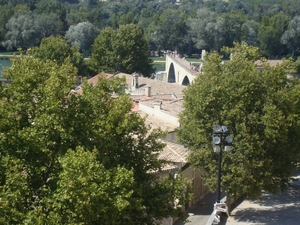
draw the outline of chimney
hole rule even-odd
[[[203,49],[201,53],[201,59],[203,63],[205,61],[206,51]]]
[[[149,86],[145,88],[145,96],[147,97],[151,97],[151,86]]]
[[[160,111],[161,109],[162,102],[158,100],[155,100],[153,104],[154,106],[154,110],[156,111]]]
[[[133,77],[132,81],[132,85],[133,87],[138,88],[139,87],[138,82],[138,80],[139,74],[135,72],[135,73],[132,74]]]

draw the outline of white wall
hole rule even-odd
[[[139,110],[140,110],[151,115],[155,116],[159,118],[167,121],[174,124],[174,125],[179,126],[179,118],[169,114],[165,112],[161,109],[157,109],[156,107],[152,107],[144,105],[143,102],[140,102],[139,105]]]

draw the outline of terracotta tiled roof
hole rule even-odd
[[[182,163],[187,163],[187,159],[190,152],[188,149],[183,146],[182,145],[170,142],[166,142],[165,141],[166,145],[163,150],[159,155],[158,158],[169,162]]]
[[[92,77],[87,80],[88,84],[93,84],[91,85],[95,86],[99,83],[98,82],[99,77],[105,77],[107,79],[111,78],[112,76],[113,78],[113,74],[103,73],[99,73],[101,74],[98,74]],[[77,93],[82,94],[83,91],[80,85],[76,90]]]
[[[267,60],[267,61],[271,67],[273,67],[277,65],[279,65],[284,61],[280,60]],[[262,61],[261,60],[257,60],[256,62],[255,60],[255,64],[257,67],[261,67],[262,65]]]
[[[177,163],[181,163],[186,164],[187,162],[187,158],[189,154],[189,150],[181,145],[170,142],[165,142],[166,144],[162,152],[159,153],[158,159],[167,161],[169,163],[164,164],[161,170],[162,172],[171,171],[177,171],[179,168],[179,166],[175,164]],[[148,172],[151,173],[155,173],[159,171],[152,171],[152,170]]]

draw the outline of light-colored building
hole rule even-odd
[[[202,180],[200,170],[192,168],[188,162],[189,150],[177,142],[176,135],[176,130],[179,126],[179,114],[183,108],[183,102],[184,96],[183,92],[186,87],[175,83],[169,83],[139,76],[137,73],[131,74],[120,73],[115,75],[103,73],[89,79],[87,82],[96,86],[99,76],[104,76],[108,79],[115,77],[124,77],[125,75],[127,86],[126,91],[132,99],[133,103],[132,111],[139,113],[142,117],[146,117],[146,122],[152,129],[160,127],[162,130],[167,131],[167,135],[162,140],[166,145],[163,150],[159,155],[159,159],[164,159],[167,163],[159,174],[162,177],[168,175],[171,173],[175,175],[180,171],[181,176],[188,179],[192,186],[194,195],[192,201],[184,206],[182,206],[183,210],[189,207],[193,204],[198,201],[208,192],[208,188],[204,186],[204,181]],[[173,224],[176,220],[176,218],[167,218],[161,222],[164,225],[168,225]],[[82,90],[79,86],[76,91],[81,94]]]
[[[191,183],[193,191],[193,198],[191,202],[182,207],[185,209],[189,207],[201,199],[208,192],[208,188],[204,185],[204,181],[201,177],[201,171],[198,169],[193,169],[188,162],[189,150],[182,145],[177,143],[176,134],[176,130],[179,126],[179,114],[183,111],[184,90],[186,86],[173,83],[169,83],[138,76],[138,74],[129,75],[120,73],[121,74],[116,75],[120,77],[125,76],[126,78],[127,88],[126,92],[132,97],[134,105],[133,111],[138,112],[142,117],[147,116],[146,121],[152,128],[156,128],[160,127],[163,130],[167,130],[168,134],[162,140],[166,145],[162,152],[159,155],[159,159],[162,159],[168,162],[160,174],[161,176],[165,176],[171,173],[175,174],[180,171],[181,176],[188,179]],[[164,224],[169,225],[176,221],[176,218],[167,218],[161,222]]]

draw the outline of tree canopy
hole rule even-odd
[[[5,5],[0,7],[0,44],[3,41],[6,34],[7,33],[6,24],[10,18],[13,14],[13,7],[8,5]]]
[[[66,32],[65,37],[68,43],[74,46],[78,47],[78,49],[86,55],[90,53],[94,39],[98,36],[99,32],[99,31],[92,23],[88,22],[81,22],[83,23],[79,23],[76,25],[70,26],[69,30]]]
[[[300,28],[299,30],[300,24],[300,16],[296,16],[291,20],[289,24],[289,28],[285,31],[281,38],[281,43],[286,44],[289,49],[292,53],[291,56],[293,57],[295,52],[299,49],[300,39]]]
[[[211,11],[205,8],[202,8],[197,11],[197,14],[195,18],[191,18],[187,21],[190,27],[190,33],[195,43],[195,46],[199,49],[204,49],[209,51],[218,50],[222,47],[224,42],[224,38],[223,33],[225,28],[224,26],[225,22],[223,18],[217,17],[217,13]]]
[[[67,61],[68,61],[73,64],[72,65],[76,67],[79,75],[86,75],[86,65],[85,65],[83,56],[79,51],[77,47],[69,45],[66,40],[59,36],[55,37],[53,36],[48,38],[44,38],[41,42],[40,46],[32,49],[31,54],[33,56],[46,61],[47,60],[52,60],[61,65]]]
[[[262,21],[260,24],[258,32],[258,37],[260,41],[260,48],[263,54],[264,54],[270,58],[270,56],[274,55],[280,58],[283,51],[283,46],[281,42],[281,38],[284,34],[285,31],[288,27],[289,21],[289,17],[281,13],[275,15],[271,17],[263,17]]]
[[[127,73],[139,72],[143,75],[147,77],[151,76],[153,74],[154,70],[152,66],[152,62],[148,57],[149,45],[147,40],[141,29],[137,25],[133,24],[129,24],[125,25],[121,25],[119,29],[115,30],[111,28],[107,28],[101,31],[100,35],[96,39],[93,45],[92,50],[91,60],[90,64],[92,69],[97,73],[104,71],[107,72],[112,72],[121,71]]]
[[[291,79],[289,75],[291,66],[288,62],[272,67],[264,61],[262,70],[258,70],[254,62],[260,57],[257,49],[244,44],[235,44],[234,48],[225,50],[228,54],[231,53],[231,60],[223,65],[221,56],[215,52],[208,55],[204,66],[203,73],[185,90],[184,110],[180,117],[181,126],[178,131],[179,139],[193,151],[189,159],[195,167],[203,168],[205,179],[211,190],[215,190],[217,182],[217,154],[212,151],[212,128],[214,124],[226,125],[233,136],[233,151],[223,154],[222,169],[222,190],[228,193],[228,197],[244,195],[250,197],[259,197],[263,190],[276,193],[279,187],[283,189],[287,188],[290,176],[294,173],[299,163],[299,150],[300,120],[299,116],[300,104],[298,98],[300,91],[300,84],[299,79]]]
[[[176,50],[181,54],[189,56],[193,54],[200,53],[202,49],[219,51],[223,46],[232,47],[234,42],[246,41],[247,43],[260,48],[264,57],[275,59],[292,56],[295,58],[300,55],[299,44],[295,40],[293,33],[294,29],[290,29],[288,25],[291,19],[299,16],[299,5],[297,0],[230,0],[226,1],[216,0],[202,1],[186,0],[178,2],[169,0],[157,1],[127,0],[125,5],[123,1],[71,0],[0,0],[2,15],[0,12],[0,34],[1,42],[6,43],[4,47],[8,50],[14,50],[19,47],[25,48],[37,46],[43,37],[39,31],[52,31],[55,27],[55,33],[65,37],[65,32],[75,25],[89,22],[100,31],[109,27],[116,30],[122,25],[135,24],[145,32],[152,52],[164,50]],[[31,32],[23,32],[21,37],[19,30],[25,30]],[[32,18],[28,18],[28,13],[32,13]],[[14,20],[18,26],[12,26]],[[35,28],[42,23],[41,27]],[[19,21],[16,15],[20,16]]]
[[[7,30],[6,37],[6,41],[3,42],[4,47],[5,47],[9,50],[14,50],[18,48],[22,48],[25,49],[29,48],[34,47],[40,44],[41,40],[46,37],[57,34],[57,27],[59,23],[59,20],[56,14],[44,15],[38,15],[34,14],[30,12],[20,12],[10,18],[6,25]]]
[[[89,85],[86,81],[82,84],[83,94],[76,94],[70,90],[75,86],[76,69],[70,63],[66,62],[60,65],[53,61],[21,56],[22,57],[13,59],[11,67],[5,69],[3,76],[12,82],[8,85],[0,85],[0,178],[0,224],[154,224],[164,217],[182,215],[181,209],[174,207],[176,198],[181,205],[185,203],[186,199],[183,193],[187,183],[170,175],[161,180],[157,174],[149,171],[159,171],[164,163],[157,159],[157,155],[165,145],[158,139],[165,133],[158,129],[150,131],[149,127],[145,125],[145,119],[135,113],[131,113],[132,101],[127,95],[123,95],[125,83],[124,78],[114,78],[107,80],[100,75],[97,86]],[[119,96],[112,96],[113,92]]]
[[[187,38],[188,27],[185,21],[186,20],[183,13],[179,12],[176,10],[165,10],[160,17],[158,21],[156,21],[156,27],[154,31],[152,31],[152,38],[154,43],[161,49],[170,50],[177,49],[179,53],[183,54],[189,41]]]

